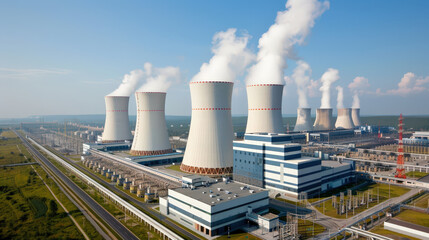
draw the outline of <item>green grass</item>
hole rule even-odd
[[[166,169],[170,169],[176,171],[182,172],[184,171],[180,170],[180,164],[175,164],[177,165],[172,165],[168,167],[166,167]]]
[[[228,239],[239,240],[248,240],[248,239],[252,240],[256,240],[261,239],[257,237],[248,233],[241,231],[243,230],[238,230],[236,231],[235,231],[230,234],[230,238],[228,238],[228,235],[224,235],[217,238],[215,239],[218,240],[224,240]]]
[[[0,165],[23,163],[28,162],[28,160],[24,157],[26,156],[30,160],[31,156],[19,139],[12,131],[5,131],[1,133],[3,137],[7,137],[7,139],[0,139]]]
[[[55,200],[38,176],[33,173],[31,166],[21,166],[12,168],[0,169],[0,186],[1,190],[0,199],[0,233],[0,239],[82,239],[83,237],[71,220],[60,207],[57,212],[56,216],[48,217],[46,213],[47,209],[46,203],[51,200]]]
[[[429,208],[429,193],[426,193],[408,204],[409,205],[411,205],[422,208]]]
[[[415,171],[411,171],[404,174],[409,178],[409,177],[416,178],[421,178],[426,176],[429,175],[429,173]]]
[[[418,238],[413,238],[413,237],[398,233],[385,229],[384,228],[382,225],[378,225],[371,230],[369,231],[378,234],[395,239],[400,240],[405,239],[418,240]]]
[[[372,183],[374,184],[367,185],[358,189],[352,192],[354,197],[358,196],[361,197],[365,192],[365,195],[368,191],[372,191],[373,201],[369,204],[369,208],[370,208],[378,204],[376,195],[378,191],[380,196],[379,199],[379,204],[389,199],[389,185],[380,183]],[[346,214],[340,215],[336,214],[336,209],[332,205],[332,199],[326,201],[324,205],[326,209],[323,209],[323,204],[318,204],[320,205],[315,206],[320,212],[325,214],[325,215],[337,218],[346,218]],[[400,196],[408,192],[410,189],[398,186],[392,185],[390,187],[390,196],[391,198]],[[367,204],[360,206],[354,210],[355,215],[367,209]],[[353,217],[353,210],[348,212],[348,218]],[[340,202],[340,197],[337,197],[337,202]],[[349,196],[345,196],[345,200],[349,198]]]
[[[401,220],[423,226],[428,227],[429,227],[429,214],[424,213],[407,209],[402,211],[394,218],[397,218]]]

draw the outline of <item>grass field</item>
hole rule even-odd
[[[407,209],[402,211],[394,218],[397,218],[401,220],[419,225],[427,227],[429,227],[429,214],[424,213]]]
[[[298,231],[301,236],[302,239],[305,239],[313,237],[313,221],[308,220],[298,219]],[[326,229],[325,227],[319,224],[315,223],[314,224],[314,236],[324,232]],[[286,216],[282,216],[284,217],[280,217],[280,220],[286,221]]]
[[[429,175],[429,173],[414,171],[410,171],[412,172],[408,172],[404,174],[409,178],[411,177],[412,178],[419,178],[424,177],[428,175]]]
[[[409,205],[411,205],[422,208],[429,208],[429,194],[425,194],[421,196],[408,204]]]
[[[0,165],[12,164],[19,163],[24,163],[29,161],[30,157],[30,155],[18,137],[11,131],[2,131],[1,136],[7,138],[5,139],[0,139]]]
[[[378,234],[395,239],[396,240],[408,239],[413,240],[418,240],[418,238],[414,238],[409,236],[398,233],[385,229],[384,228],[382,225],[380,225],[375,227],[369,231]]]
[[[261,239],[257,237],[248,233],[241,231],[243,230],[237,230],[239,231],[235,231],[230,234],[230,238],[226,235],[218,237],[216,240],[224,240],[228,239],[239,240],[257,240]]]
[[[168,167],[166,167],[166,169],[170,169],[176,171],[182,172],[184,171],[180,170],[180,164],[175,164],[177,165],[172,165]]]
[[[41,180],[35,173],[31,166],[21,166],[12,168],[0,169],[0,186],[1,190],[0,201],[0,235],[0,239],[82,239],[83,237],[71,220],[60,207],[55,214],[48,214],[49,210],[48,204],[50,200],[55,200]]]
[[[369,204],[369,208],[370,208],[378,204],[376,195],[379,193],[379,203],[381,203],[389,198],[389,184],[374,183],[369,185],[365,186],[353,191],[353,197],[359,196],[360,197],[368,192],[368,191],[372,191],[372,195],[376,198]],[[323,204],[317,205],[316,207],[320,212],[325,214],[325,215],[337,218],[346,218],[346,214],[340,215],[337,214],[336,209],[332,205],[332,198],[331,200],[326,201],[324,205],[325,209],[323,209]],[[400,196],[408,192],[410,189],[402,187],[391,185],[390,188],[390,196],[391,198]],[[367,205],[363,205],[355,209],[354,213],[355,215],[367,209]],[[351,210],[347,216],[349,218],[353,216],[353,212]],[[337,197],[337,202],[339,202],[341,198]],[[349,198],[349,196],[345,196],[345,200]]]

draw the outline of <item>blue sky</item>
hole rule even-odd
[[[228,1],[173,1],[0,1],[0,118],[23,117],[31,115],[68,114],[104,114],[104,96],[113,91],[120,83],[124,74],[142,67],[145,62],[150,62],[157,67],[175,66],[180,68],[186,78],[180,83],[176,83],[168,90],[166,111],[167,115],[190,115],[191,107],[188,82],[199,70],[202,63],[210,60],[212,38],[215,33],[237,27],[238,32],[252,35],[248,48],[257,53],[258,39],[274,23],[277,12],[285,9],[285,1],[244,0]],[[426,81],[429,75],[429,19],[428,15],[429,1],[421,0],[365,0],[357,1],[331,0],[329,9],[320,17],[303,45],[296,47],[297,56],[310,64],[313,71],[312,79],[318,80],[328,67],[339,69],[341,79],[333,85],[343,86],[345,90],[345,106],[351,106],[352,96],[347,86],[357,75],[367,78],[370,86],[361,96],[361,111],[363,115],[403,114],[428,114],[429,87]],[[286,87],[283,103],[283,114],[296,113],[297,103],[296,86],[292,83]],[[238,90],[233,97],[233,114],[247,114],[246,92]],[[409,87],[404,91],[397,91],[399,82],[408,71],[414,74],[413,82],[421,82],[420,88]],[[320,93],[308,99],[313,110],[320,106]],[[284,75],[291,75],[296,63],[288,59],[288,66]],[[136,114],[133,96],[130,102],[130,114]],[[336,93],[332,91],[332,106],[335,106]],[[244,75],[239,80],[243,84]]]

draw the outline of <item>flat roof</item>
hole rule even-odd
[[[211,185],[207,187],[197,187],[193,190],[190,188],[181,188],[169,189],[169,191],[174,191],[187,196],[196,200],[212,206],[230,201],[239,198],[247,197],[251,195],[263,192],[269,192],[253,186],[246,187],[247,185],[242,184],[234,182],[224,183],[226,182],[218,182]],[[237,197],[233,197],[236,193]],[[214,195],[214,197],[210,197],[210,195]],[[242,187],[245,187],[242,191]],[[249,192],[253,190],[253,193]],[[220,187],[221,191],[218,190]],[[219,197],[220,201],[217,200]]]
[[[284,161],[286,163],[296,164],[300,164],[306,162],[317,160],[321,160],[320,159],[311,157],[301,157],[301,158],[289,160],[281,160]]]
[[[395,218],[393,218],[387,221],[386,222],[402,226],[413,229],[421,231],[429,234],[429,228],[424,226],[419,225],[408,222],[403,221]]]
[[[268,214],[261,215],[261,217],[268,220],[272,220],[278,218],[279,218],[279,216],[272,213],[266,213]]]
[[[350,165],[350,163],[343,162],[341,163],[337,161],[333,161],[325,160],[321,162],[321,164],[323,167],[327,167],[334,168],[344,166]]]

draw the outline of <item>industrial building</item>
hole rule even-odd
[[[352,119],[352,112],[351,108],[339,108],[341,109],[337,109],[337,119],[335,124],[335,128],[338,129],[351,129],[355,127],[355,126]]]
[[[353,123],[356,127],[358,127],[362,125],[360,119],[360,109],[358,108],[352,108],[351,112]]]
[[[234,153],[234,172],[233,176],[234,180],[243,183],[272,190],[276,193],[281,193],[296,199],[300,193],[304,191],[308,195],[317,194],[350,182],[353,177],[353,165],[348,163],[342,163],[334,161],[322,161],[321,159],[309,157],[302,157],[301,152],[301,145],[292,142],[292,135],[288,134],[266,134],[246,134],[243,141],[234,141],[233,145]]]
[[[235,230],[247,225],[249,221],[258,225],[265,231],[272,231],[276,229],[278,225],[278,216],[268,212],[269,202],[268,191],[255,187],[251,187],[224,179],[222,182],[216,182],[200,176],[186,176],[182,178],[185,185],[181,188],[171,189],[168,190],[168,196],[160,199],[160,212],[164,215],[195,231],[199,232],[202,235],[214,236],[219,235],[225,235]]]
[[[137,106],[137,117],[133,143],[130,152],[133,155],[145,156],[150,155],[159,155],[171,153],[173,152],[169,139],[165,118],[165,106],[166,92],[136,92],[135,94]]]
[[[311,122],[311,108],[298,108],[297,111],[297,118],[295,126],[294,131],[309,131],[313,130],[313,126]]]
[[[429,132],[418,131],[414,133],[413,134],[410,138],[404,138],[403,140],[403,144],[410,145],[429,146]]]
[[[285,129],[283,125],[282,114],[282,101],[283,89],[284,85],[278,84],[255,84],[253,85],[247,85],[248,112],[248,116],[246,129],[246,133],[258,133],[265,132],[280,133],[284,133]]]
[[[231,101],[233,86],[232,82],[200,81],[190,83],[191,98],[192,104],[192,115],[188,139],[183,161],[180,168],[182,171],[199,174],[210,175],[219,175],[232,174],[233,158],[232,146],[233,136],[233,132],[231,110]]]
[[[132,141],[133,137],[132,137],[130,128],[128,112],[129,96],[105,96],[106,112],[106,116],[104,130],[102,136],[102,141],[106,143],[113,142],[119,142],[129,140],[127,141]]]
[[[334,126],[332,118],[332,109],[330,108],[318,108],[316,111],[316,118],[314,123],[313,128],[315,131],[326,130],[331,130],[335,127]]]

